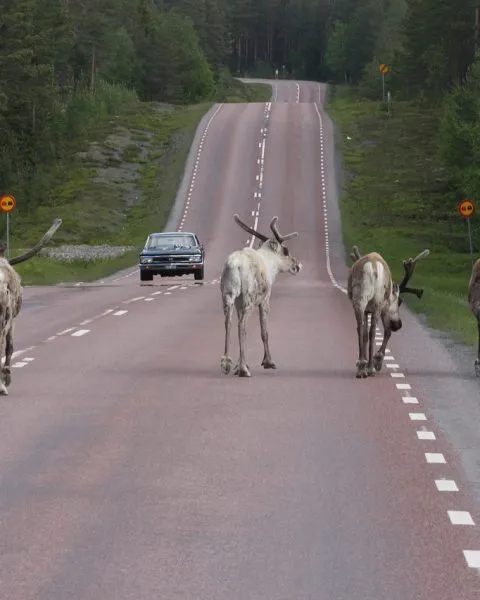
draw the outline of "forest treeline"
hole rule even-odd
[[[476,0],[319,0],[0,0],[0,190],[10,190],[21,182],[25,203],[36,200],[35,183],[43,168],[57,159],[88,123],[103,114],[115,114],[119,107],[140,99],[184,104],[215,99],[220,85],[224,85],[227,69],[234,75],[271,75],[277,67],[281,76],[347,83],[358,87],[360,93],[373,99],[379,97],[379,62],[387,63],[391,69],[386,83],[396,98],[421,99],[432,104],[446,103],[441,133],[444,160],[456,176],[459,168],[475,179],[476,157],[480,152],[480,130],[478,126],[480,77],[475,69],[475,6]]]

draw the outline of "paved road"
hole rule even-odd
[[[477,526],[455,522],[480,519],[477,497],[461,456],[426,407],[433,397],[421,374],[429,359],[411,352],[407,334],[392,341],[388,368],[372,380],[355,380],[356,341],[353,314],[342,289],[345,281],[336,200],[332,126],[322,107],[323,89],[314,83],[281,81],[275,84],[273,104],[223,105],[215,115],[202,144],[190,201],[179,218],[184,230],[196,230],[208,248],[207,282],[200,286],[185,278],[140,287],[137,272],[127,271],[100,284],[48,290],[28,289],[25,309],[18,323],[18,358],[9,397],[0,403],[0,597],[10,600],[121,600],[125,599],[252,600],[468,600],[480,597],[480,584],[474,564],[480,544]],[[300,235],[288,245],[305,266],[300,276],[279,275],[272,300],[269,340],[278,371],[264,371],[259,364],[263,354],[256,315],[249,323],[247,355],[253,378],[241,379],[220,375],[224,325],[217,277],[227,253],[250,242],[231,217],[236,213],[265,232],[272,215],[278,214],[280,231],[298,230]],[[265,126],[265,154],[261,162]]]

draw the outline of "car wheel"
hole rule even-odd
[[[153,279],[153,273],[152,273],[148,271],[140,271],[140,280],[143,281],[152,281]]]
[[[203,268],[194,272],[194,279],[198,281],[199,280],[203,280],[204,278],[204,268]]]

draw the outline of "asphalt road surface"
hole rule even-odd
[[[315,83],[274,81],[272,103],[218,105],[207,116],[194,147],[176,226],[198,234],[207,247],[206,281],[199,285],[189,278],[161,280],[140,287],[137,268],[94,284],[25,290],[25,306],[17,322],[15,367],[9,396],[0,402],[0,598],[8,600],[467,600],[480,598],[480,555],[477,439],[473,434],[473,413],[451,415],[448,405],[460,400],[477,405],[478,386],[456,370],[445,349],[406,312],[402,331],[393,337],[384,369],[368,381],[355,379],[356,335],[352,310],[344,292],[346,276],[338,214],[333,127],[323,108],[324,88]],[[244,379],[220,374],[224,329],[219,284],[220,269],[228,253],[251,242],[233,220],[234,212],[264,233],[272,216],[278,215],[280,232],[299,231],[288,247],[305,265],[299,276],[279,275],[273,293],[269,326],[271,350],[278,370],[265,372],[260,365],[263,353],[256,313],[247,324],[247,359],[253,378]],[[232,327],[233,360],[237,355],[236,326]]]

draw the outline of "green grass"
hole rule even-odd
[[[343,191],[340,201],[345,244],[349,252],[353,244],[358,244],[362,253],[375,250],[381,253],[390,264],[394,278],[398,281],[403,275],[402,259],[414,256],[425,247],[430,249],[431,255],[418,264],[410,285],[426,289],[422,300],[408,294],[404,300],[413,311],[425,314],[428,325],[448,333],[454,340],[472,345],[476,343],[476,325],[468,308],[466,295],[471,268],[466,225],[456,212],[455,192],[449,186],[436,154],[439,111],[403,102],[394,102],[392,118],[387,116],[381,103],[357,99],[350,95],[335,90],[328,110],[339,130],[338,144],[343,154]],[[476,249],[480,241],[479,220],[477,215],[471,220]]]

